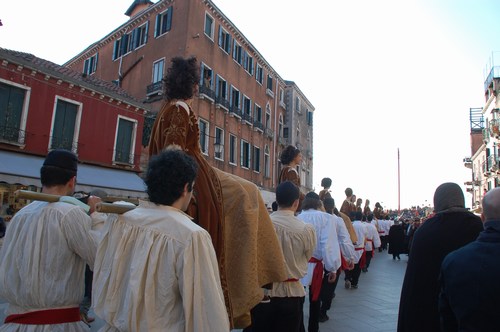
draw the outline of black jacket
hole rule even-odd
[[[447,254],[475,240],[484,227],[479,217],[465,210],[457,211],[451,210],[438,213],[423,223],[415,233],[402,288],[398,320],[398,332],[407,332],[411,331],[420,332],[427,332],[440,331],[440,324],[438,308],[439,288],[438,280],[442,261]]]
[[[485,229],[475,241],[447,255],[443,262],[441,269],[441,292],[439,302],[439,308],[441,319],[442,331],[496,331],[500,330],[499,320],[500,310],[500,265],[498,261],[500,257],[500,220],[498,221],[489,221],[485,223]]]

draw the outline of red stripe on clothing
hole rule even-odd
[[[35,325],[59,324],[66,323],[77,322],[81,320],[79,306],[74,308],[52,309],[34,311],[22,314],[13,314],[6,317],[4,322],[5,324],[10,323],[20,324]]]
[[[314,257],[310,257],[312,258],[308,261],[311,263],[316,263],[315,267],[314,267],[312,279],[311,284],[312,300],[313,302],[318,300],[319,298],[322,283],[323,277],[323,265],[322,260],[320,260]]]

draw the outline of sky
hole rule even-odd
[[[323,176],[333,179],[332,195],[339,206],[345,197],[344,189],[349,186],[359,198],[381,203],[384,207],[396,209],[419,205],[431,205],[436,187],[445,182],[457,182],[465,191],[464,182],[472,179],[471,171],[463,166],[463,158],[471,156],[470,139],[469,109],[484,106],[484,90],[485,70],[491,68],[492,53],[500,51],[500,0],[319,0],[306,2],[295,0],[212,0],[258,50],[283,79],[294,81],[314,106],[314,155],[313,184],[318,193]],[[27,52],[61,65],[91,44],[106,35],[128,19],[124,14],[133,0],[42,1],[36,0],[23,0],[22,5],[30,11],[19,10],[19,2],[4,2],[0,14],[0,47]],[[398,200],[398,148],[400,171],[400,195]],[[465,192],[466,206],[471,207],[471,195]]]

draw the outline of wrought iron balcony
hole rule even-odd
[[[135,155],[129,151],[116,149],[118,150],[114,150],[114,162],[124,164],[130,165],[134,165],[135,157]]]
[[[219,96],[220,97],[216,97],[215,101],[216,105],[217,108],[221,108],[225,110],[226,112],[229,111],[230,107],[229,101],[228,100],[224,98]]]
[[[243,112],[242,115],[242,120],[246,122],[247,124],[252,125],[252,118],[250,114]]]
[[[19,144],[24,144],[25,142],[26,132],[17,127],[12,127],[4,125],[0,125],[0,141],[5,142]]]
[[[254,121],[253,124],[254,128],[256,131],[259,130],[262,132],[264,131],[264,129],[263,125],[261,121]]]
[[[278,140],[279,144],[283,145],[287,145],[287,139],[282,137],[279,137]]]
[[[200,98],[207,98],[211,100],[211,101],[215,101],[216,97],[215,91],[214,91],[209,87],[202,85],[200,86],[199,87],[199,94]]]
[[[242,112],[241,109],[233,105],[233,106],[230,107],[229,112],[230,116],[234,116],[240,118],[241,120],[242,116]]]
[[[157,82],[149,85],[148,84],[146,94],[147,96],[158,95],[162,95],[163,93],[164,88],[164,84],[162,80],[161,80]]]
[[[72,151],[73,153],[77,153],[78,151],[79,144],[78,142],[71,139],[53,136],[49,139],[51,139],[50,149],[52,150],[57,149],[64,149]]]
[[[472,169],[472,162],[471,158],[467,157],[465,158],[463,158],[464,166],[468,168]]]

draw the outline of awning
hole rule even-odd
[[[106,191],[108,195],[122,197],[139,198],[143,198],[147,197],[143,180],[134,172],[120,170],[90,165],[84,164],[78,164],[77,184],[76,191],[80,191],[89,192],[94,189],[101,189]],[[5,182],[11,184],[29,185],[40,187],[40,169],[45,158],[25,154],[6,151],[0,151],[0,182]]]

